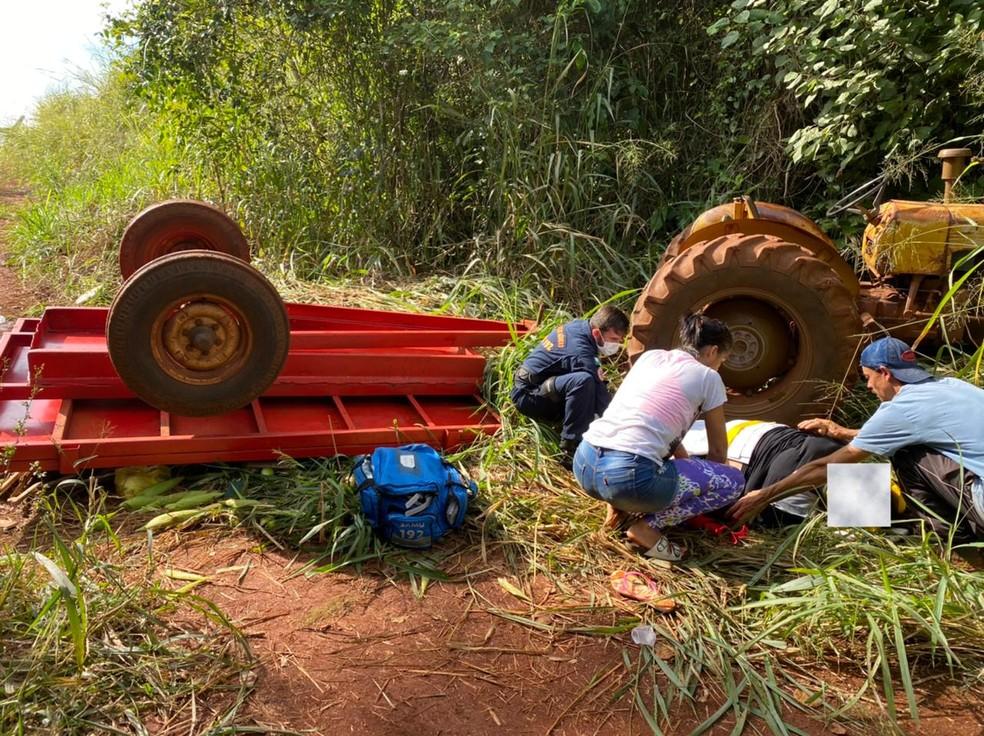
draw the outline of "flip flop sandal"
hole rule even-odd
[[[676,605],[675,601],[664,594],[656,581],[637,571],[616,571],[611,574],[610,580],[613,590],[626,598],[650,604],[664,612],[674,611]]]
[[[686,548],[671,541],[664,535],[651,547],[643,553],[645,557],[650,558],[673,562],[679,561],[683,559],[686,553]]]

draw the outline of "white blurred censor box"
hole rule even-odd
[[[827,493],[828,527],[891,527],[890,463],[867,463],[862,464],[831,464],[827,466]]]

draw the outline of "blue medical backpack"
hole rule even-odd
[[[426,548],[450,531],[463,525],[469,500],[477,494],[477,484],[467,480],[433,448],[423,444],[412,444],[396,448],[378,448],[370,454],[356,457],[353,472],[364,516],[382,540],[405,547]]]

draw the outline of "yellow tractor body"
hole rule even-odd
[[[884,278],[901,275],[947,276],[962,256],[984,246],[984,205],[971,204],[935,203],[895,200],[884,203],[880,208],[875,221],[866,227],[862,240],[862,254],[866,267],[877,277]]]

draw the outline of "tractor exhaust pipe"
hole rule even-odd
[[[971,149],[966,148],[942,149],[938,154],[938,158],[942,160],[942,173],[941,177],[944,183],[944,202],[951,202],[953,197],[953,184],[963,173],[972,155]]]

